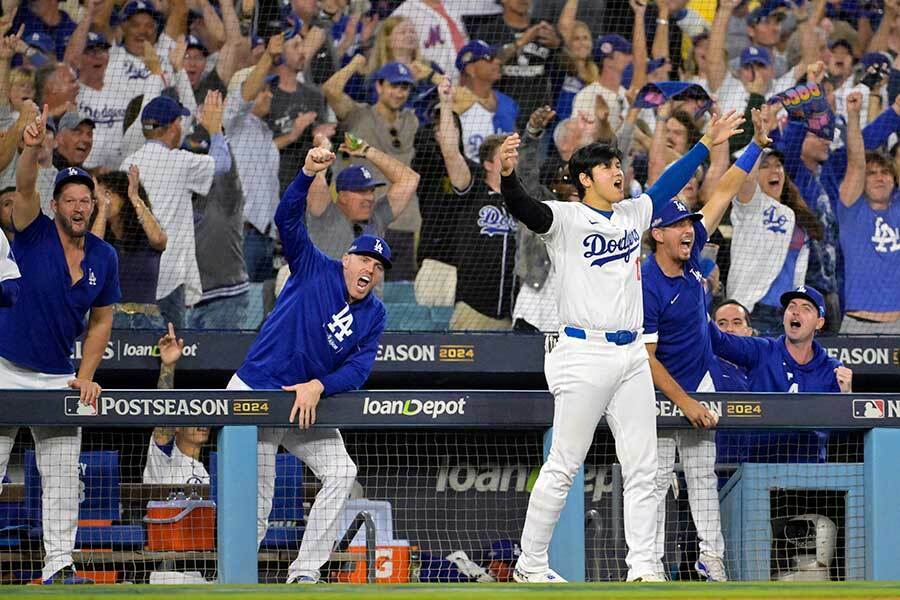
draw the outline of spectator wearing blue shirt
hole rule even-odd
[[[11,215],[12,203],[14,196],[9,193],[0,193],[0,233],[0,308],[12,306],[16,302],[19,292],[19,285],[18,280],[21,275],[10,247],[10,239],[12,235],[7,236],[7,228]]]
[[[734,165],[722,176],[700,213],[692,213],[680,200],[673,200],[656,213],[651,223],[651,236],[654,252],[643,263],[641,273],[644,307],[644,336],[655,386],[680,408],[692,425],[702,430],[716,425],[717,417],[688,395],[692,392],[711,392],[717,390],[718,368],[707,331],[707,291],[701,271],[701,252],[711,232],[716,230],[731,200],[753,168],[769,139],[761,132]],[[714,434],[706,431],[659,430],[658,435],[658,467],[656,479],[656,498],[658,503],[656,549],[657,573],[664,577],[663,559],[665,552],[665,504],[677,451],[684,466],[692,517],[698,533],[700,552],[695,568],[700,575],[710,581],[728,581],[724,565],[725,542],[721,531],[716,484]],[[763,114],[753,110],[753,116],[758,125],[763,124]],[[763,112],[768,123],[773,119],[774,113],[767,108]],[[755,131],[768,131],[757,126]]]
[[[796,185],[808,206],[819,216],[824,228],[823,242],[811,241],[806,283],[821,289],[825,296],[828,312],[827,332],[836,332],[840,325],[838,255],[839,242],[837,220],[835,216],[836,206],[839,201],[839,187],[847,171],[847,147],[831,150],[831,138],[824,138],[807,129],[803,122],[790,120],[784,130],[778,148],[785,157],[785,170]],[[866,150],[873,150],[883,145],[892,133],[900,130],[900,100],[895,100],[894,104],[863,129],[862,136]],[[825,71],[824,63],[820,62],[809,66],[807,82],[820,83]]]
[[[497,58],[495,49],[479,39],[467,43],[459,52],[456,59],[456,66],[460,73],[460,85],[454,88],[455,92],[453,104],[454,112],[459,115],[462,126],[462,138],[466,158],[474,162],[479,162],[479,149],[486,138],[493,134],[509,133],[515,131],[519,108],[513,99],[494,88],[501,76],[500,63]]]
[[[716,354],[746,370],[750,381],[749,389],[753,392],[791,393],[820,392],[848,393],[852,391],[852,371],[828,355],[824,348],[814,340],[814,335],[824,327],[826,311],[825,299],[821,292],[810,286],[801,286],[782,295],[781,303],[784,308],[784,335],[778,338],[742,337],[721,332],[712,321],[708,326],[713,349]]]
[[[900,195],[897,190],[894,164],[888,157],[876,152],[866,153],[860,125],[863,97],[858,91],[848,95],[847,148],[848,169],[840,187],[840,201],[837,206],[837,215],[840,228],[840,241],[845,263],[844,291],[846,312],[841,327],[841,333],[868,334],[900,334]],[[878,283],[877,293],[873,293],[873,281]]]
[[[328,560],[337,534],[338,520],[358,472],[337,429],[310,428],[316,421],[316,407],[321,398],[359,388],[369,376],[386,322],[386,308],[372,292],[392,265],[389,245],[379,237],[365,234],[357,238],[339,261],[329,258],[313,245],[306,227],[306,199],[316,174],[324,171],[334,162],[335,154],[318,146],[308,151],[302,170],[286,190],[274,215],[291,275],[241,367],[229,383],[228,389],[256,390],[283,389],[297,394],[289,420],[297,417],[300,429],[260,428],[258,448],[259,481],[258,542],[266,535],[267,517],[272,506],[275,478],[275,454],[280,444],[304,462],[323,482],[311,509],[298,557],[289,567],[287,582],[314,583],[319,579],[319,569]]]
[[[76,24],[67,13],[59,8],[60,0],[26,0],[18,10],[10,30],[14,32],[18,30],[21,25],[25,26],[24,35],[26,39],[33,33],[40,33],[49,35],[53,42],[52,53],[57,60],[62,60],[68,40],[76,28]]]
[[[87,230],[94,207],[94,182],[88,173],[76,167],[66,168],[56,176],[51,207],[56,217],[52,220],[41,212],[37,190],[38,154],[45,137],[49,108],[45,105],[42,113],[24,128],[24,149],[17,164],[16,181],[20,196],[13,206],[12,220],[16,233],[11,247],[22,273],[19,301],[9,309],[0,310],[0,389],[49,389],[72,388],[80,391],[81,412],[94,412],[101,388],[93,379],[109,340],[113,317],[111,305],[120,299],[117,258],[113,248]],[[78,522],[80,429],[75,427],[32,427],[38,467],[44,492],[42,500],[42,527],[45,552],[42,578],[45,583],[90,583],[74,573],[72,556]],[[5,472],[17,427],[0,431],[0,471]],[[82,359],[76,374],[71,358],[75,339],[85,332]]]

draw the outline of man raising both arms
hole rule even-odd
[[[24,130],[24,147],[16,167],[16,186],[19,193],[13,205],[12,222],[15,232],[11,248],[22,274],[18,301],[9,309],[0,310],[0,389],[57,389],[69,387],[80,390],[81,411],[95,405],[101,388],[92,380],[108,343],[112,325],[112,305],[120,300],[117,256],[114,248],[88,231],[88,222],[95,207],[94,182],[88,173],[77,167],[64,168],[56,176],[51,205],[55,219],[42,214],[37,186],[38,154],[44,141],[49,110],[45,104],[42,115],[36,115]],[[45,583],[93,583],[76,575],[72,558],[78,521],[80,427],[32,427],[42,488],[42,530],[45,553],[42,578]],[[0,428],[0,474],[5,472],[16,434],[16,428]],[[71,358],[75,339],[85,332],[85,321],[87,326],[82,348],[82,358],[76,375]]]
[[[362,235],[356,238],[340,260],[332,260],[313,245],[305,224],[307,195],[317,173],[327,170],[336,156],[325,148],[316,147],[307,152],[303,168],[286,190],[275,213],[275,221],[291,273],[272,313],[265,321],[242,366],[232,378],[227,389],[237,390],[282,388],[297,394],[289,421],[297,417],[300,429],[260,428],[257,454],[259,471],[258,544],[266,534],[268,515],[272,506],[275,481],[275,454],[280,444],[303,461],[323,483],[312,506],[297,559],[289,566],[287,583],[317,583],[321,566],[328,560],[336,537],[339,517],[358,472],[337,429],[307,429],[315,423],[317,405],[322,395],[328,396],[361,387],[371,371],[386,320],[385,306],[372,292],[392,265],[389,244],[375,235]]]
[[[657,459],[654,391],[647,354],[641,335],[643,312],[639,262],[641,235],[649,228],[652,213],[661,209],[684,187],[714,145],[724,143],[737,132],[743,118],[733,112],[723,117],[714,117],[700,142],[661,176],[645,195],[625,201],[621,154],[615,146],[596,142],[575,152],[568,164],[581,202],[538,202],[524,191],[514,171],[518,158],[519,134],[513,134],[501,145],[501,190],[510,213],[544,239],[559,278],[558,312],[562,326],[559,343],[545,359],[545,375],[555,399],[552,446],[532,491],[521,541],[522,551],[513,576],[517,582],[559,582],[564,580],[549,567],[548,546],[574,477],[584,461],[600,419],[605,415],[616,442],[616,451],[624,476],[624,517],[629,581],[659,581],[655,568],[656,502],[654,496]]]

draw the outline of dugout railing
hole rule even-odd
[[[257,583],[256,518],[257,486],[256,440],[258,426],[285,425],[294,397],[278,391],[231,392],[218,390],[104,390],[94,415],[72,409],[78,398],[64,391],[4,390],[0,424],[9,426],[70,425],[97,428],[197,425],[220,427],[217,442],[218,465],[217,496],[217,571],[219,583]],[[900,491],[900,473],[895,464],[900,452],[900,394],[697,394],[698,399],[720,416],[719,429],[856,431],[864,435],[860,464],[823,466],[823,478],[812,483],[826,485],[850,471],[859,475],[860,486],[847,497],[858,524],[854,549],[847,554],[847,572],[869,580],[900,580],[900,561],[896,560],[895,542],[900,536],[900,514],[895,505]],[[548,451],[553,400],[546,391],[441,390],[437,391],[386,390],[349,393],[325,400],[318,407],[317,426],[366,431],[393,430],[413,433],[445,430],[490,432],[543,431],[544,453]],[[585,581],[585,513],[585,470],[577,475],[551,545],[551,566],[571,581]],[[762,487],[789,488],[812,467],[801,465],[784,465],[761,471],[749,465],[742,474],[744,478],[760,477]],[[658,427],[683,428],[690,426],[669,401],[661,396],[657,398]],[[741,566],[743,579],[767,578],[766,559]]]

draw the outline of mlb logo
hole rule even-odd
[[[80,417],[85,416],[96,416],[97,412],[94,406],[81,404],[80,396],[66,396],[64,399],[66,416],[76,416]]]
[[[853,399],[853,417],[859,419],[883,419],[885,416],[885,407],[884,400],[880,399]]]

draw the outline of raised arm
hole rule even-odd
[[[646,2],[641,0],[629,0],[629,4],[633,12],[634,21],[632,46],[633,50],[633,58],[632,62],[633,74],[630,89],[640,90],[647,81],[647,62],[648,56],[645,20],[646,8]],[[657,27],[654,40],[654,50],[656,50],[656,39],[661,37],[660,28]],[[668,53],[667,47],[664,52]]]
[[[726,173],[730,165],[730,143],[716,146],[710,150],[710,165],[704,176],[702,184],[700,188],[700,196],[701,204],[705,205],[708,201],[721,177]]]
[[[707,75],[708,88],[710,93],[716,93],[727,75],[726,50],[727,26],[732,13],[739,2],[735,0],[720,0],[718,8],[713,19],[709,40]]]
[[[578,0],[566,0],[558,18],[557,24],[557,28],[565,44],[568,48],[570,42],[576,19],[577,20]]]
[[[472,180],[472,174],[467,162],[461,151],[459,146],[461,134],[453,117],[453,88],[449,77],[445,76],[438,87],[440,101],[439,126],[436,136],[437,142],[440,149],[451,184],[458,191],[468,190]]]
[[[159,351],[160,365],[160,371],[157,384],[157,389],[174,389],[174,377],[176,364],[182,355],[184,346],[184,340],[176,336],[174,325],[170,322],[166,333],[158,340],[157,345]],[[156,437],[156,428],[154,431],[154,437]],[[162,441],[163,445],[168,442]]]
[[[169,10],[164,31],[168,36],[174,40],[187,34],[187,26],[188,8],[185,0],[169,0]]]
[[[671,102],[666,102],[657,109],[657,116],[655,128],[652,136],[648,153],[648,175],[647,180],[650,184],[656,182],[665,169],[667,165],[671,162],[670,157],[673,153],[677,158],[677,154],[669,149],[666,143],[665,134],[666,123],[671,114]]]
[[[268,42],[266,52],[262,54],[241,87],[241,96],[245,102],[252,102],[262,90],[275,58],[281,55],[284,45],[283,34],[279,34],[270,38]]]
[[[287,259],[292,273],[300,272],[303,261],[317,251],[311,241],[306,225],[306,205],[309,189],[317,173],[324,171],[333,163],[335,156],[330,150],[320,147],[314,147],[308,151],[302,170],[285,191],[276,210],[274,219],[282,243],[284,254]]]
[[[36,188],[36,184],[38,172],[38,155],[46,133],[46,123],[49,116],[49,107],[45,103],[42,114],[35,116],[31,123],[26,126],[23,133],[24,148],[16,166],[16,186],[19,196],[13,204],[13,225],[16,231],[22,231],[30,225],[39,215],[41,210],[39,193]]]
[[[235,7],[232,2],[221,2],[220,6],[222,13],[222,20],[224,31],[224,43],[219,52],[219,56],[216,65],[216,71],[220,79],[227,85],[233,75],[237,69],[238,57],[250,49],[249,40],[240,34],[240,23],[236,13]]]
[[[533,112],[528,121],[525,135],[519,150],[519,165],[523,168],[518,171],[521,175],[520,181],[529,195],[539,196],[541,187],[540,180],[540,151],[541,141],[547,125],[553,121],[556,113],[548,106],[543,106]]]
[[[167,235],[156,218],[139,195],[140,183],[140,173],[137,165],[130,165],[128,173],[128,198],[135,210],[136,217],[144,232],[148,240],[150,247],[160,252],[165,251],[168,239]]]
[[[840,185],[839,192],[840,201],[848,208],[855,204],[863,193],[865,185],[866,169],[865,147],[860,122],[862,95],[858,92],[852,92],[846,97],[847,113],[846,144],[847,158],[848,162],[846,172]]]
[[[745,119],[734,110],[724,116],[714,115],[711,120],[706,132],[699,142],[686,154],[674,164],[668,168],[646,192],[650,197],[653,203],[654,211],[658,211],[674,197],[684,186],[694,174],[707,156],[711,147],[727,142],[732,136],[742,132],[740,126]]]
[[[332,109],[339,120],[344,120],[358,104],[344,91],[347,84],[354,74],[365,75],[366,59],[364,55],[358,54],[352,58],[350,62],[331,76],[321,87],[328,104]]]
[[[104,0],[87,0],[84,13],[70,37],[67,43],[63,59],[63,62],[77,69],[81,67],[81,58],[84,53],[88,34],[96,12]]]
[[[211,45],[211,50],[218,50],[226,39],[226,34],[224,25],[222,20],[209,0],[198,0],[201,10],[202,18],[205,25],[210,36],[215,43]],[[224,2],[219,5],[229,4]],[[223,17],[225,10],[223,7]]]
[[[765,105],[762,110],[753,109],[752,116],[756,133],[753,140],[744,150],[742,154],[734,164],[716,184],[707,202],[701,210],[703,217],[703,224],[709,234],[713,233],[718,227],[732,199],[747,180],[750,173],[758,162],[762,149],[768,146],[771,142],[766,132],[770,130],[775,118],[775,112],[771,106]]]
[[[670,12],[668,2],[657,2],[657,7],[658,11],[653,43],[651,50],[652,56],[655,58],[667,57],[669,52],[668,48],[669,42],[669,20]]]
[[[879,26],[869,42],[867,52],[880,52],[889,50],[888,44],[891,30],[900,12],[900,2],[897,0],[885,0],[884,5],[884,12]]]
[[[533,198],[523,189],[517,175],[514,172],[518,162],[518,148],[521,142],[518,134],[514,133],[506,138],[500,148],[501,174],[501,192],[508,210],[517,219],[532,231],[539,234],[548,233],[553,222],[553,213],[548,205]]]
[[[385,176],[389,185],[386,195],[395,219],[402,213],[415,193],[420,179],[420,175],[403,163],[392,156],[374,147],[364,141],[358,148],[352,149],[343,142],[338,150],[354,156],[367,159]]]

